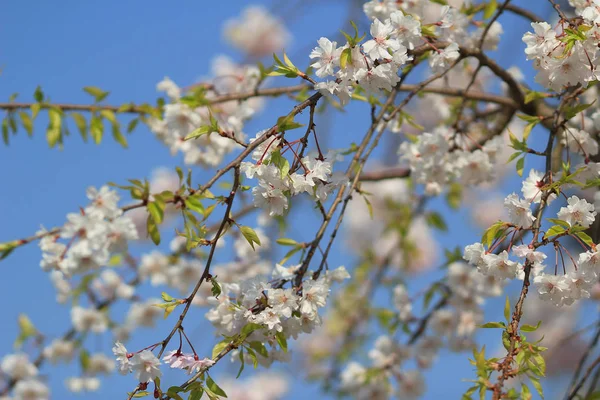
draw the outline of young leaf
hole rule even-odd
[[[75,112],[70,113],[70,115],[73,119],[84,141],[87,141],[87,123],[85,118],[82,114]]]
[[[279,238],[281,239],[277,239],[276,242],[277,243],[284,246],[295,246],[299,243],[295,241],[295,240],[287,238]]]
[[[276,334],[276,338],[277,342],[281,348],[284,352],[287,352],[288,347],[287,346],[287,341],[283,332],[279,332]]]
[[[304,124],[299,123],[295,121],[292,115],[286,115],[288,116],[283,116],[278,118],[277,122],[278,132],[288,131],[291,130],[299,128],[304,126]]]
[[[106,92],[101,89],[97,87],[92,86],[88,86],[83,88],[84,91],[89,94],[95,98],[95,102],[101,102],[107,95],[108,97],[109,92]]]
[[[156,223],[157,224],[161,224],[163,220],[164,216],[164,203],[156,201],[148,203],[147,208],[150,215]]]
[[[507,326],[502,322],[490,322],[480,325],[479,324],[479,328],[504,328]]]
[[[216,344],[213,348],[212,352],[212,356],[213,360],[215,358],[228,346],[229,342],[227,339]]]
[[[253,229],[247,226],[242,226],[241,225],[240,230],[244,237],[248,242],[251,246],[254,251],[255,249],[254,243],[255,245],[255,243],[259,245],[260,247],[261,243],[259,237]]]
[[[206,384],[207,386],[214,394],[227,398],[227,396],[223,389],[218,386],[209,375],[207,375],[206,380]]]
[[[525,160],[525,156],[524,156],[518,160],[516,164],[516,169],[517,173],[521,178],[523,174]]]
[[[221,294],[222,290],[220,284],[217,282],[216,277],[212,277],[214,278],[211,278],[211,285],[212,283],[211,291],[212,295],[216,298]]]
[[[576,232],[575,235],[581,239],[584,243],[591,247],[594,245],[592,238],[586,233],[582,231],[578,232]]]
[[[540,327],[541,323],[541,321],[539,321],[536,326],[531,326],[533,325],[526,324],[521,327],[521,330],[525,332],[531,332],[535,331]]]
[[[497,1],[495,0],[490,0],[486,5],[484,9],[483,19],[488,19],[492,17],[496,11],[497,7]]]
[[[160,232],[155,221],[150,214],[147,219],[147,232],[154,244],[156,245],[160,244]]]
[[[23,126],[27,132],[29,136],[31,136],[33,132],[33,122],[30,116],[25,112],[19,112],[20,119]]]
[[[511,317],[510,308],[510,301],[508,296],[506,296],[504,311],[504,316],[507,323],[510,323],[510,315]]]
[[[544,237],[549,238],[556,235],[564,233],[566,231],[565,227],[558,225],[554,225],[546,231]]]

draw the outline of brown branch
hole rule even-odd
[[[569,386],[570,389],[568,399],[570,400],[574,398],[583,385],[585,381],[589,375],[589,370],[582,380],[578,382],[577,380],[588,358],[593,350],[597,345],[600,340],[600,325],[596,328],[596,332],[586,351],[583,354],[579,361]]]
[[[506,356],[503,361],[498,364],[498,376],[497,383],[488,387],[493,393],[493,400],[499,400],[504,397],[503,388],[505,381],[511,377],[511,367],[514,359],[517,342],[521,340],[519,336],[519,326],[523,311],[523,305],[527,295],[530,284],[530,276],[532,264],[528,259],[524,266],[524,276],[522,288],[512,316],[511,322],[506,330],[509,337],[509,348]],[[546,158],[545,169],[545,177],[546,183],[551,183],[552,159],[552,153],[554,141],[562,125],[560,118],[562,108],[571,100],[572,96],[563,96],[559,105],[554,111],[553,115],[552,128],[549,133],[545,153]],[[547,188],[542,194],[540,204],[536,213],[536,219],[532,226],[533,239],[531,244],[535,248],[539,247],[541,243],[538,239],[540,231],[543,212],[547,205],[548,198],[552,192]],[[577,88],[572,91],[576,92]]]
[[[148,109],[138,106],[132,104],[126,108],[121,106],[110,105],[92,104],[47,103],[23,102],[5,102],[0,104],[0,110],[13,111],[25,109],[30,109],[32,105],[39,104],[40,109],[58,108],[63,111],[84,111],[91,112],[105,110],[122,113],[147,114]],[[288,94],[310,89],[310,85],[302,84],[293,86],[262,89],[240,93],[232,93],[220,95],[206,99],[208,105],[217,104],[232,101],[241,101],[256,97],[265,97],[278,96],[284,94]]]
[[[583,386],[587,380],[591,375],[593,371],[600,363],[600,357],[599,357],[587,368],[586,372],[582,378],[578,381],[576,385],[570,393],[569,392],[568,400],[572,400],[576,398],[577,394],[577,393]]]
[[[222,235],[226,225],[230,222],[230,215],[236,193],[238,189],[240,181],[240,174],[239,167],[235,167],[234,172],[234,182],[230,193],[226,201],[227,205],[222,221],[214,237],[211,242],[211,246],[207,261],[202,275],[196,284],[190,295],[185,299],[186,303],[185,307],[179,317],[177,322],[167,337],[162,342],[158,357],[159,359],[161,357],[174,334],[180,329],[184,320],[199,289],[204,281],[208,281],[210,278],[210,268],[218,241]]]
[[[378,181],[390,179],[405,178],[410,175],[410,169],[401,167],[394,167],[392,168],[384,169],[377,171],[363,172],[360,176],[360,181],[366,182],[373,181]]]
[[[532,22],[541,22],[545,20],[541,18],[534,13],[526,9],[516,6],[512,4],[508,4],[505,8],[507,12],[508,11],[525,18]]]

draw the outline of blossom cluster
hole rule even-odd
[[[429,65],[433,73],[443,73],[460,58],[459,47],[473,47],[477,45],[485,31],[481,26],[476,32],[469,31],[470,19],[457,8],[422,2],[401,2],[373,0],[364,4],[364,11],[372,21],[370,28],[371,39],[360,45],[361,38],[347,36],[348,42],[339,48],[337,42],[321,37],[318,42],[319,46],[311,52],[310,58],[315,60],[311,65],[315,70],[315,74],[321,78],[334,77],[332,79],[316,83],[315,88],[325,95],[331,97],[336,96],[342,105],[347,104],[355,91],[355,84],[359,85],[367,96],[377,96],[383,91],[390,91],[400,80],[398,73],[413,58],[408,52],[421,44],[430,43],[423,35],[423,29],[428,28],[442,42],[448,42],[442,49],[432,45],[433,51],[429,58]],[[491,25],[483,42],[482,49],[495,49],[502,31],[501,25],[496,21]],[[430,19],[426,14],[433,15]]]
[[[600,53],[598,47],[600,40],[600,9],[597,4],[590,2],[574,2],[575,12],[579,21],[576,26],[567,21],[560,21],[555,29],[548,22],[535,22],[531,24],[534,32],[527,32],[523,37],[523,41],[527,46],[525,51],[528,60],[534,60],[534,67],[538,72],[535,78],[536,82],[550,89],[558,91],[565,87],[580,84],[584,86],[598,79],[597,71]]]
[[[405,16],[401,11],[395,11],[383,22],[375,18],[371,26],[371,33],[372,39],[360,46],[348,43],[341,47],[324,37],[318,40],[319,46],[310,53],[310,59],[316,59],[311,65],[315,70],[315,74],[321,78],[334,77],[334,79],[317,83],[314,87],[326,96],[336,96],[342,105],[347,104],[352,96],[354,83],[359,83],[367,95],[377,95],[384,90],[390,91],[400,79],[398,75],[398,70],[413,58],[408,55],[408,49],[413,47],[421,39],[420,23],[411,16]]]
[[[153,133],[170,149],[172,154],[180,152],[184,155],[184,163],[212,167],[219,165],[227,154],[240,147],[235,141],[243,142],[247,136],[243,131],[245,122],[263,107],[263,99],[255,98],[240,102],[234,100],[222,102],[209,108],[205,104],[223,94],[248,93],[256,89],[261,76],[259,69],[252,65],[238,65],[225,56],[219,56],[213,62],[214,77],[209,90],[202,90],[195,96],[202,96],[202,100],[197,100],[193,95],[183,96],[184,90],[167,77],[157,85],[157,89],[167,93],[171,103],[165,105],[162,119],[154,118],[150,119],[149,126]],[[187,136],[195,130],[208,126],[212,127],[208,133],[187,141]]]
[[[482,274],[502,280],[518,278],[523,279],[525,274],[524,270],[526,266],[530,269],[530,275],[542,299],[547,300],[557,306],[570,305],[576,300],[590,297],[590,291],[600,275],[600,257],[594,245],[579,254],[577,261],[568,254],[573,264],[568,272],[563,265],[564,273],[559,275],[556,267],[554,273],[545,272],[544,262],[547,256],[532,244],[514,245],[512,241],[508,249],[495,254],[490,249],[486,250],[482,243],[476,243],[465,247],[464,258]],[[523,182],[522,191],[524,199],[513,193],[506,198],[504,203],[510,218],[506,225],[515,231],[531,229],[536,219],[530,208],[532,203],[539,203],[542,199],[543,176],[533,169],[528,178]],[[572,232],[575,237],[581,230],[588,229],[595,220],[597,214],[593,205],[575,195],[567,199],[567,205],[560,208],[553,222],[557,223],[554,235],[546,233],[549,237]],[[558,237],[553,241],[557,251],[561,251]],[[550,202],[557,197],[551,193],[546,201]],[[510,259],[510,254],[523,261],[514,261]]]
[[[68,222],[60,229],[60,233],[56,235],[47,235],[40,240],[40,247],[43,251],[42,260],[40,264],[43,270],[48,271],[54,270],[62,272],[66,276],[88,272],[108,263],[112,254],[125,252],[129,241],[138,239],[138,235],[134,225],[118,206],[119,197],[116,192],[105,185],[99,190],[91,186],[87,191],[87,196],[92,203],[78,213],[71,213],[67,215]],[[61,239],[69,239],[67,245],[57,240]],[[38,233],[42,235],[47,231],[43,230]]]
[[[280,149],[282,145],[281,139],[275,138],[262,143],[252,152],[252,157],[255,162],[242,162],[240,170],[250,179],[257,177],[259,184],[252,189],[254,206],[262,208],[271,216],[282,216],[288,208],[289,198],[306,192],[317,201],[325,201],[333,191],[347,183],[347,178],[344,174],[332,172],[332,164],[343,159],[337,152],[331,151],[325,156],[312,152],[298,160],[299,170],[295,172],[290,172],[290,164],[288,160],[282,157]],[[257,133],[257,138],[261,136],[265,131]]]
[[[438,127],[431,133],[426,132],[419,135],[414,142],[403,142],[399,148],[400,159],[408,161],[412,173],[411,177],[418,183],[425,185],[425,190],[428,195],[436,195],[442,192],[445,185],[452,181],[457,181],[464,185],[477,185],[492,181],[495,175],[496,156],[502,146],[502,137],[496,137],[489,140],[480,148],[473,151],[465,150],[453,150],[456,133],[451,129],[444,127]]]
[[[308,279],[303,282],[301,293],[292,288],[284,288],[281,284],[294,278],[295,273],[300,266],[284,267],[278,265],[273,272],[273,279],[270,283],[259,278],[251,279],[240,284],[234,283],[222,284],[222,294],[218,297],[209,298],[209,303],[213,306],[206,314],[206,318],[215,326],[217,334],[228,336],[237,335],[247,324],[258,324],[266,328],[252,332],[250,338],[261,341],[275,342],[275,337],[278,333],[296,339],[300,333],[311,333],[322,322],[318,311],[326,305],[332,282],[340,282],[350,277],[344,267],[323,273],[317,280]],[[288,360],[289,354],[279,350],[274,349],[268,352],[268,357],[260,357],[258,362],[267,366],[276,361]]]

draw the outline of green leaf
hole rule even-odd
[[[563,233],[566,231],[565,227],[558,225],[554,225],[546,231],[544,237],[549,238]]]
[[[164,203],[156,201],[148,203],[147,208],[150,215],[156,224],[161,224],[163,220],[164,216]]]
[[[584,243],[591,247],[594,245],[592,238],[586,233],[582,231],[578,232],[576,232],[575,235],[581,239]]]
[[[524,128],[523,135],[524,140],[527,140],[532,130],[537,124],[539,122],[534,122],[536,123],[531,123],[529,124]]]
[[[84,349],[81,349],[79,357],[80,365],[83,371],[87,371],[89,367],[90,363],[90,356],[88,351]]]
[[[372,204],[369,199],[367,195],[363,195],[365,196],[362,196],[366,204],[369,214],[371,220],[373,220],[374,216],[373,212],[373,208]]]
[[[179,304],[177,303],[172,303],[170,304],[162,305],[164,309],[164,313],[163,318],[166,319],[175,309]]]
[[[291,130],[299,128],[304,126],[304,124],[299,123],[295,121],[294,120],[294,116],[290,114],[291,115],[283,116],[278,118],[277,123],[278,132],[288,131]]]
[[[113,123],[112,126],[112,135],[114,140],[118,143],[124,148],[128,148],[128,144],[127,140],[122,133],[121,134],[120,128],[118,123]]]
[[[447,225],[444,220],[441,214],[435,211],[432,211],[426,214],[426,220],[428,224],[430,226],[442,231],[447,231],[448,229]]]
[[[283,258],[278,263],[282,265],[285,264],[289,258],[302,249],[302,246],[297,246],[286,253]]]
[[[547,98],[548,94],[541,92],[532,91],[528,91],[526,95],[524,100],[525,104],[527,104],[533,101],[538,99]]]
[[[189,196],[185,201],[186,208],[187,208],[198,213],[202,215],[204,215],[205,211],[205,209],[198,196]]]
[[[455,182],[451,184],[449,189],[446,195],[446,200],[449,206],[454,209],[459,209],[462,199],[463,189],[461,184]]]
[[[581,104],[571,107],[566,107],[565,110],[565,116],[566,120],[571,119],[581,112],[592,106],[595,102],[595,101],[589,104]]]
[[[538,353],[538,354],[533,355],[531,358],[535,363],[538,367],[540,372],[538,375],[545,376],[546,367],[546,363],[545,360],[542,355]]]
[[[260,342],[256,341],[251,341],[253,342],[249,342],[249,346],[257,353],[266,358],[268,357],[268,352],[264,344]]]
[[[49,127],[46,133],[46,135],[47,141],[49,145],[50,148],[52,148],[58,143],[61,138],[61,133],[60,129]]]
[[[284,246],[294,246],[298,245],[298,241],[297,243],[295,240],[287,238],[280,238],[276,240],[276,244],[277,243]]]
[[[131,398],[140,398],[148,396],[150,393],[147,391],[139,391],[132,395],[129,393],[127,394],[129,394]]]
[[[274,69],[275,70],[268,73],[268,76],[285,76],[289,78],[294,78],[298,76],[300,71],[298,69],[291,61],[285,52],[283,53],[284,61],[283,63],[276,54],[272,54],[275,62]]]
[[[242,329],[240,333],[241,335],[244,339],[248,336],[253,332],[259,329],[265,328],[262,325],[254,323],[247,323]]]
[[[524,400],[531,400],[532,398],[531,392],[530,391],[528,387],[524,382],[521,386],[521,399]]]
[[[39,103],[35,103],[30,106],[30,108],[32,113],[32,117],[34,120],[37,116],[41,108],[40,104]]]
[[[42,90],[40,86],[37,86],[34,92],[34,99],[39,103],[43,102],[44,98],[44,95]]]
[[[204,390],[201,388],[194,388],[190,393],[188,400],[200,400],[203,394],[204,394]]]
[[[541,321],[539,321],[536,326],[534,326],[527,324],[523,325],[520,329],[522,331],[527,332],[531,332],[535,331],[540,327],[541,323]]]
[[[241,374],[244,369],[245,363],[243,353],[243,348],[239,351],[238,355],[241,365],[238,372],[236,376],[236,380],[237,379],[241,376]]]
[[[212,277],[214,278],[211,278],[211,285],[212,283],[211,291],[212,295],[216,298],[222,293],[222,290],[220,284],[217,282],[216,277]]]
[[[104,125],[101,119],[96,116],[92,116],[90,120],[90,132],[95,144],[99,144],[101,143],[104,131]]]
[[[113,124],[116,124],[117,122],[116,117],[113,111],[109,110],[101,110],[100,113],[101,116],[106,119]]]
[[[491,226],[483,233],[481,243],[489,247],[496,238],[499,238],[504,231],[506,226],[503,221],[498,221]]]
[[[21,120],[21,122],[24,128],[27,132],[29,136],[31,136],[33,132],[33,122],[30,116],[25,112],[20,111],[22,112],[19,112],[19,116]]]
[[[486,5],[484,9],[483,19],[488,19],[492,17],[496,11],[497,7],[497,1],[495,0],[490,0]]]
[[[213,347],[212,354],[212,358],[214,359],[228,346],[229,342],[228,340],[225,340],[218,343]]]
[[[75,112],[70,113],[70,115],[73,119],[84,141],[87,141],[87,123],[85,118],[82,114]]]
[[[283,180],[287,175],[288,175],[290,167],[289,161],[284,157],[281,154],[279,150],[276,150],[271,153],[270,158],[271,163],[277,167],[280,171],[280,175]]]
[[[277,332],[276,337],[277,342],[281,348],[284,352],[287,352],[288,348],[287,345],[287,341],[283,332]]]
[[[554,218],[547,218],[545,219],[557,225],[558,225],[562,226],[568,229],[569,227],[570,229],[570,224],[567,222],[566,221]]]
[[[351,59],[352,54],[352,50],[351,47],[347,47],[349,48],[344,49],[341,54],[340,57],[340,65],[341,69],[345,69],[349,61],[351,64],[352,57]]]
[[[48,114],[50,122],[50,126],[56,128],[60,128],[62,124],[62,116],[60,111],[53,108],[49,109]]]
[[[14,348],[20,348],[25,341],[29,338],[34,336],[37,334],[37,330],[29,318],[26,314],[21,313],[18,317],[19,334],[14,344]]]
[[[111,92],[106,92],[101,89],[97,87],[92,86],[88,86],[83,88],[84,91],[89,94],[95,98],[95,102],[100,102]]]
[[[504,316],[507,324],[510,323],[511,311],[510,301],[508,295],[506,297],[504,309]]]
[[[259,245],[260,247],[261,243],[259,237],[253,229],[247,226],[239,226],[240,230],[245,239],[246,239],[251,246],[254,251],[255,249],[254,243],[255,245],[255,243]]]
[[[170,296],[170,295],[163,291],[161,294],[161,297],[165,302],[169,302],[174,300],[174,298]]]
[[[2,134],[4,143],[7,145],[9,144],[9,135],[8,120],[5,118],[2,122]]]
[[[514,160],[514,159],[518,157],[523,153],[520,151],[518,151],[512,154],[511,155],[507,161],[507,164]]]
[[[253,362],[253,367],[256,368],[258,367],[258,359],[256,353],[250,348],[246,348],[247,350],[248,355],[249,355]]]
[[[524,156],[518,160],[516,164],[516,169],[517,173],[521,178],[523,174],[525,160],[525,156]]]
[[[207,125],[208,126],[202,126],[196,129],[187,135],[184,139],[185,140],[189,140],[197,138],[201,136],[212,132],[212,127]]]
[[[490,322],[477,326],[480,328],[505,328],[506,326],[504,322]]]
[[[161,244],[160,243],[160,232],[154,220],[150,214],[147,219],[147,232],[149,236],[155,245]]]
[[[533,379],[535,378],[530,377],[531,381],[534,386],[534,387],[542,399],[544,399],[543,389],[538,379]],[[591,400],[593,399],[588,399]],[[600,398],[599,396],[598,398]]]
[[[166,393],[168,396],[177,400],[183,400],[183,399],[178,393],[184,390],[181,387],[177,386],[171,386],[167,391],[167,393]]]
[[[206,384],[207,386],[214,394],[227,398],[227,396],[225,392],[215,383],[211,377],[207,374],[206,380]]]
[[[135,118],[130,121],[127,126],[127,133],[131,133],[136,127],[139,122],[139,118]]]

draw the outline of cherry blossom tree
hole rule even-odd
[[[471,369],[460,392],[445,394],[451,398],[529,399],[557,391],[567,399],[594,399],[600,396],[599,322],[595,304],[600,298],[597,210],[600,181],[598,81],[596,70],[600,65],[600,2],[596,0],[542,1],[547,12],[538,16],[529,2],[438,0],[371,0],[360,3],[359,17],[346,23],[339,34],[324,26],[313,26],[318,38],[303,54],[291,55],[284,50],[292,36],[283,16],[260,6],[249,6],[224,23],[223,36],[246,59],[242,64],[219,54],[211,61],[213,74],[197,82],[176,82],[166,76],[155,85],[161,96],[146,103],[111,104],[109,91],[93,86],[83,87],[91,102],[79,104],[57,102],[39,86],[28,101],[13,96],[1,104],[3,141],[10,147],[14,135],[45,136],[51,151],[69,152],[70,130],[79,132],[84,140],[102,145],[109,136],[126,148],[128,135],[150,131],[176,158],[179,167],[157,169],[150,175],[90,187],[59,226],[41,228],[28,237],[0,242],[0,268],[15,252],[40,251],[39,264],[56,290],[55,302],[67,306],[71,322],[60,337],[48,337],[34,315],[19,314],[17,335],[13,350],[0,358],[0,399],[49,399],[55,385],[65,384],[72,393],[103,392],[103,376],[119,372],[131,388],[122,398],[195,399],[287,399],[289,381],[315,381],[324,395],[361,399],[427,398],[431,386],[445,386],[427,370],[453,367],[456,352]],[[356,106],[368,129],[335,136],[326,122]],[[53,371],[75,363],[79,372],[59,383],[53,377]],[[510,55],[496,51],[508,30],[517,35]],[[512,65],[518,56],[536,70],[531,78]],[[271,111],[276,103],[293,104],[282,114]],[[527,21],[522,33],[504,21]],[[143,343],[131,337],[143,329]],[[251,131],[249,123],[258,122],[262,129]],[[47,127],[35,119],[47,115]],[[202,335],[189,333],[202,325]],[[5,300],[14,309],[19,301]]]

